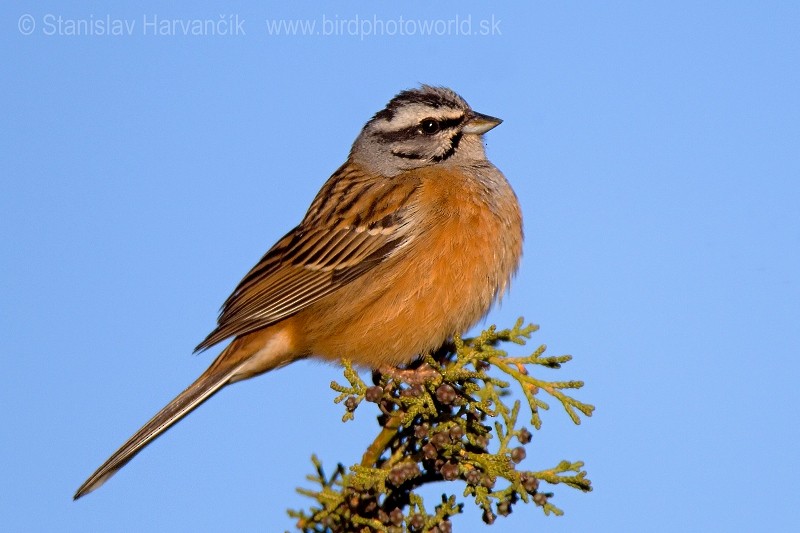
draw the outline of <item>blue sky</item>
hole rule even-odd
[[[501,531],[798,531],[797,389],[800,301],[800,9],[794,2],[534,2],[517,6],[485,2],[345,2],[202,2],[105,7],[93,2],[3,2],[0,12],[3,61],[0,193],[0,326],[3,366],[0,512],[8,531],[280,531],[293,526],[284,509],[307,505],[294,491],[311,471],[309,456],[316,452],[327,465],[354,463],[375,430],[372,413],[362,408],[353,423],[343,424],[328,383],[342,375],[335,367],[307,361],[227,389],[148,448],[101,490],[73,503],[72,492],[117,446],[206,367],[214,354],[191,356],[191,350],[213,327],[218,307],[241,277],[273,242],[299,221],[322,182],[339,166],[363,123],[399,90],[423,83],[450,85],[478,110],[506,120],[486,137],[489,157],[510,179],[523,205],[527,237],[524,260],[509,297],[485,321],[509,327],[520,314],[541,326],[533,341],[576,357],[557,376],[587,381],[578,398],[596,404],[597,415],[575,428],[558,408],[548,412],[523,465],[536,471],[563,459],[584,460],[596,490],[588,495],[557,486],[555,503],[567,512],[559,519],[522,506],[492,527]],[[300,21],[320,34],[270,35],[267,23]],[[218,35],[182,35],[180,23],[211,19]],[[474,511],[455,519],[456,532],[485,531]],[[130,25],[124,35],[97,35],[109,20]],[[76,21],[91,21],[92,34],[73,35]],[[157,19],[175,28],[154,36]]]

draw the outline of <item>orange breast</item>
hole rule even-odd
[[[420,170],[422,182],[416,202],[415,235],[411,243],[382,265],[303,311],[291,322],[304,324],[298,340],[309,354],[331,359],[348,358],[361,365],[374,368],[386,364],[408,363],[421,353],[437,348],[449,337],[474,325],[488,310],[505,288],[519,261],[522,239],[521,218],[515,196],[509,186],[492,208],[486,203],[486,191],[479,184],[458,174]]]

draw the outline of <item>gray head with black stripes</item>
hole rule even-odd
[[[365,125],[352,147],[350,158],[370,171],[386,176],[394,176],[404,171],[437,164],[450,165],[469,165],[486,159],[481,135],[499,124],[501,120],[472,110],[464,99],[448,88],[423,85],[417,89],[406,90],[399,93]]]

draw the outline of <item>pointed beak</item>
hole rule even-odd
[[[473,134],[484,134],[501,123],[502,119],[497,118],[479,113],[473,112],[471,116],[466,121],[462,129],[462,133]]]

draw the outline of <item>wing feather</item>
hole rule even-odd
[[[387,184],[379,182],[372,194],[376,195],[367,212],[369,218],[365,220],[354,209],[337,212],[332,225],[320,224],[322,218],[329,220],[333,218],[330,213],[319,208],[322,202],[316,200],[303,222],[276,243],[242,280],[222,307],[217,327],[195,350],[202,351],[229,337],[243,335],[270,325],[296,313],[362,275],[391,256],[397,249],[413,240],[413,233],[409,231],[414,193],[417,187],[415,182]],[[346,203],[347,197],[342,197],[339,204],[350,207],[354,202]],[[352,194],[363,195],[361,190]],[[348,219],[356,224],[347,224]]]

